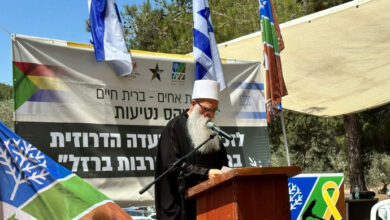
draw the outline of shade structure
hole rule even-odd
[[[390,2],[386,0],[355,0],[317,13],[306,16],[281,24],[281,30],[285,44],[285,48],[281,53],[283,72],[289,95],[283,98],[283,108],[307,114],[327,117],[348,114],[362,111],[390,103]],[[219,51],[222,57],[227,58],[263,61],[263,52],[261,44],[261,33],[257,32],[252,34],[235,39],[231,41],[219,44]]]

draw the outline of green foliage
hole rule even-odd
[[[12,130],[14,130],[13,113],[13,106],[14,104],[13,99],[10,99],[6,100],[0,101],[0,119],[6,126]]]
[[[14,103],[12,97],[13,99],[13,91],[12,86],[6,84],[0,83],[0,120],[8,127],[13,130],[14,126],[13,121],[13,105]]]
[[[186,53],[192,51],[192,31],[190,27],[192,26],[192,12],[188,9],[184,3],[180,4],[174,3],[169,4],[164,0],[153,0],[153,4],[148,0],[140,6],[131,5],[133,6],[125,5],[124,8],[124,12],[121,13],[123,21],[127,43],[131,49],[137,49],[157,52],[176,53]]]
[[[379,189],[378,193],[386,193],[388,183],[389,185],[390,183],[390,155],[385,153],[381,153],[373,152],[370,157],[371,165],[367,173],[367,182],[368,186],[373,187],[377,187],[379,182],[383,185],[381,189]]]
[[[344,172],[346,168],[345,151],[343,122],[341,118],[336,117],[330,118],[323,118],[301,114],[290,111],[284,111],[285,122],[291,163],[302,168],[304,172]],[[276,163],[275,165],[286,165],[285,147],[284,145],[280,118],[276,117],[269,126],[269,134],[271,145],[271,155],[279,158],[270,160]],[[282,155],[284,159],[280,159]]]
[[[168,3],[164,0],[148,0],[142,6],[128,5],[124,6],[124,11],[120,14],[122,15],[127,42],[130,48],[150,51],[183,54],[191,52],[193,40],[192,37],[193,18],[191,1],[175,1]],[[258,2],[250,0],[232,1],[209,0],[213,26],[217,42],[224,42],[260,30],[258,7]],[[302,5],[296,3],[292,0],[283,1],[277,0],[276,3],[277,10],[281,11],[280,21],[286,21],[303,15]]]
[[[192,51],[192,30],[193,24],[192,5],[192,1],[186,0],[176,0],[169,3],[165,0],[148,0],[140,6],[132,5],[133,6],[126,5],[121,13],[127,42],[130,48],[158,52],[174,53],[183,54],[188,53]],[[217,42],[224,42],[253,32],[260,31],[259,14],[258,7],[259,9],[258,1],[248,0],[233,1],[229,0],[210,0],[209,2],[213,26]],[[294,19],[310,13],[330,7],[346,1],[344,0],[322,1],[306,0],[301,1],[293,0],[273,0],[278,17],[280,23]]]
[[[258,1],[247,0],[235,1],[229,1],[209,0],[211,17],[216,38],[216,42],[223,42],[249,34],[260,30],[260,26],[258,8],[259,8]]]
[[[12,86],[2,83],[0,83],[0,101],[11,99],[13,98],[13,93]]]
[[[361,125],[361,144],[364,154],[373,150],[380,152],[390,152],[390,137],[389,133],[390,127],[390,105],[385,106],[381,107],[360,113],[359,114],[359,121]]]
[[[310,13],[304,13],[308,10],[305,10],[304,4],[300,3],[299,2],[298,4],[296,0],[274,0],[273,2],[279,23],[281,23],[295,19],[303,16],[308,14]]]
[[[192,50],[192,29],[193,25],[192,4],[192,0],[175,0],[168,2],[165,0],[147,0],[141,5],[125,5],[121,14],[127,44],[130,49],[134,49],[159,52],[182,54],[190,53]],[[212,20],[217,43],[218,42],[224,42],[253,32],[260,31],[259,15],[258,8],[258,1],[248,0],[233,1],[225,0],[209,0]],[[337,5],[347,1],[345,0],[273,0],[278,17],[280,23],[294,19],[313,12]],[[90,32],[90,26],[88,18],[86,21],[86,31]]]
[[[368,186],[373,187],[379,184],[382,184],[382,189],[377,192],[385,193],[385,192],[389,183],[390,173],[390,164],[388,155],[390,151],[390,136],[388,135],[390,130],[390,105],[386,105],[381,107],[363,112],[358,114],[358,118],[360,126],[359,134],[362,157],[362,161],[367,179]]]
[[[304,11],[305,14],[309,14],[326,9],[332,7],[333,7],[346,2],[351,1],[352,0],[300,0],[296,1],[303,5]]]
[[[345,145],[345,132],[343,126],[343,121],[341,117],[323,118],[296,113],[289,111],[285,111],[285,122],[287,129],[287,136],[290,154],[290,158],[292,165],[296,165],[302,167],[303,171],[307,173],[314,172],[343,172],[345,175],[345,181],[348,185],[348,168]],[[358,114],[359,124],[359,133],[360,145],[362,152],[361,158],[364,168],[362,172],[366,172],[368,186],[373,187],[382,184],[381,193],[386,191],[390,176],[390,158],[388,154],[390,151],[390,136],[388,135],[390,128],[390,105],[389,105],[363,112]],[[281,127],[280,117],[276,117],[269,126],[269,134],[271,146],[271,161],[272,165],[277,166],[286,165],[286,156]]]

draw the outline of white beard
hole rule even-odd
[[[210,137],[210,136],[213,132],[211,129],[207,128],[206,123],[214,120],[200,114],[200,108],[199,106],[195,106],[195,107],[191,113],[188,118],[187,125],[187,130],[194,147],[198,146]],[[215,137],[202,146],[198,151],[203,154],[219,150],[220,148],[220,142],[218,137]]]

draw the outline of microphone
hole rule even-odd
[[[222,130],[218,127],[212,122],[207,122],[206,126],[211,129],[219,135],[224,137],[225,138],[229,140],[232,140],[233,138],[233,137]]]

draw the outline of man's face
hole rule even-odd
[[[198,146],[210,137],[213,132],[214,131],[206,126],[206,123],[210,121],[214,122],[213,117],[215,112],[209,109],[203,110],[199,104],[192,105],[192,110],[188,117],[187,126],[187,130],[194,147]],[[199,152],[205,153],[219,149],[219,138],[214,138],[207,142],[203,147],[199,149]],[[203,112],[203,114],[200,113]]]
[[[218,101],[209,99],[196,99],[198,100],[193,100],[192,105],[199,105],[200,109],[200,114],[205,117],[212,118],[214,118],[215,114],[215,113],[218,109]]]

